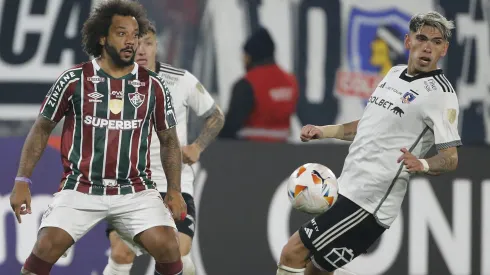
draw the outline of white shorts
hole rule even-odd
[[[157,190],[151,189],[132,194],[103,196],[86,194],[72,190],[63,190],[54,194],[54,199],[43,215],[40,228],[49,227],[55,227],[60,228],[67,232],[73,239],[76,243],[82,237],[98,223],[104,219],[113,225],[120,235],[122,239],[136,247],[140,248],[137,254],[143,254],[145,251],[132,241],[136,235],[146,230],[156,226],[166,226],[173,227],[176,231],[176,226],[170,211],[165,205],[161,196]]]

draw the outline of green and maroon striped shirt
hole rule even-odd
[[[95,195],[108,195],[127,194],[156,188],[151,176],[149,152],[152,130],[160,131],[176,126],[176,121],[169,90],[163,81],[157,74],[135,64],[132,73],[120,78],[114,78],[105,73],[98,65],[96,61],[92,60],[64,72],[52,86],[41,107],[41,115],[54,122],[58,122],[65,117],[62,135],[61,153],[64,172],[59,190],[72,190]]]

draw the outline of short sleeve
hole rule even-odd
[[[425,104],[423,113],[425,123],[433,130],[435,141],[435,145],[438,150],[445,149],[452,147],[457,147],[462,145],[461,139],[458,131],[458,127],[459,105],[457,97],[455,93],[438,93],[434,91],[433,96],[429,97],[429,103]]]
[[[156,131],[161,131],[169,129],[175,127],[177,124],[176,118],[174,110],[172,98],[169,90],[167,86],[163,80],[159,77],[155,77],[151,76],[153,81],[155,96],[155,106],[152,118]]]
[[[71,107],[71,102],[73,94],[75,90],[76,83],[80,78],[78,72],[81,68],[76,69],[72,69],[64,72],[61,75],[52,86],[48,92],[41,106],[40,115],[54,122],[59,122],[69,110]]]
[[[214,99],[212,97],[208,92],[205,87],[201,84],[197,78],[189,72],[186,72],[184,79],[186,87],[188,87],[187,104],[198,116],[206,116],[214,109],[215,103]]]

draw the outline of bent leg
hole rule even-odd
[[[48,275],[52,267],[69,247],[75,242],[70,235],[63,229],[54,227],[45,227],[40,230],[38,237],[31,254],[27,259],[22,269],[21,274],[25,274]]]
[[[179,242],[176,229],[168,226],[157,226],[142,232],[135,237],[135,241],[143,247],[156,261],[155,268],[155,274],[164,275],[173,275],[182,274],[183,268],[179,247]]]

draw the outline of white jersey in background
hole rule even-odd
[[[442,149],[462,145],[458,131],[458,124],[459,106],[457,96],[453,88],[441,70],[424,73],[412,77],[407,74],[407,65],[393,67],[380,83],[370,98],[358,126],[357,133],[349,149],[349,153],[345,161],[342,173],[339,179],[339,193],[348,198],[375,216],[379,223],[388,228],[397,216],[407,189],[409,174],[402,162],[397,164],[397,160],[403,153],[399,150],[404,147],[418,158],[423,158],[430,148],[435,144],[438,149]]]
[[[163,79],[169,88],[173,101],[173,105],[177,122],[176,130],[181,146],[187,145],[187,120],[189,107],[199,116],[208,116],[215,108],[215,101],[195,76],[186,70],[174,68],[169,65],[163,63],[157,62],[156,71]],[[157,189],[161,192],[167,192],[167,180],[161,163],[160,152],[160,143],[156,134],[152,134],[150,152],[152,179],[157,185]],[[194,185],[194,172],[191,166],[184,163],[182,167],[181,188],[182,193],[186,193],[193,195]]]

